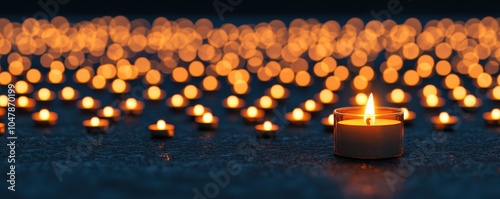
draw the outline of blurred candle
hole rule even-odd
[[[188,100],[183,97],[182,95],[178,94],[174,94],[173,96],[166,101],[167,105],[168,106],[175,110],[180,110],[185,107],[189,104]]]
[[[29,98],[25,96],[20,96],[16,101],[16,108],[27,111],[32,111],[36,104],[35,100]]]
[[[120,115],[121,113],[119,109],[114,109],[114,108],[110,106],[107,106],[102,109],[98,110],[97,114],[100,118],[107,119],[115,121],[118,121],[120,119]]]
[[[334,93],[331,91],[327,89],[324,89],[317,94],[316,94],[314,98],[324,104],[332,104],[338,101],[338,96]]]
[[[8,97],[5,95],[0,95],[0,107],[7,107],[9,102]]]
[[[5,124],[0,122],[0,135],[1,135],[5,133]]]
[[[15,83],[15,90],[17,94],[28,94],[32,92],[33,88],[33,86],[25,81],[21,80]]]
[[[262,96],[262,97],[255,101],[255,106],[261,109],[268,110],[275,108],[277,106],[277,102],[270,97],[268,96]]]
[[[195,118],[195,121],[198,125],[199,129],[204,130],[213,130],[217,128],[219,120],[218,118],[213,116],[212,113],[208,112],[205,112],[203,115]]]
[[[444,99],[441,98],[433,94],[429,94],[425,99],[424,101],[421,101],[421,105],[424,107],[431,108],[436,108],[444,106],[445,103]]]
[[[449,93],[449,98],[456,101],[461,100],[462,100],[466,97],[467,93],[467,91],[464,87],[460,86],[456,87]]]
[[[307,100],[299,106],[303,109],[308,112],[312,113],[316,113],[322,110],[323,109],[323,105],[311,99]]]
[[[142,112],[144,108],[144,103],[141,101],[139,101],[134,98],[128,98],[127,100],[120,102],[119,106],[121,110],[134,115],[140,115]]]
[[[290,94],[289,90],[285,88],[281,85],[278,84],[274,84],[266,93],[269,95],[274,99],[280,100],[288,98]]]
[[[77,107],[82,110],[91,111],[93,111],[99,108],[101,104],[100,105],[100,101],[92,98],[93,97],[87,96],[85,97],[77,103]]]
[[[484,118],[486,122],[491,125],[500,125],[500,109],[496,108],[494,108],[491,112],[487,112],[483,113],[483,120]]]
[[[109,123],[108,121],[104,119],[100,119],[97,117],[93,117],[89,120],[85,120],[83,121],[83,125],[86,129],[88,134],[103,134],[107,133],[109,127]]]
[[[207,108],[200,104],[197,104],[191,107],[186,108],[186,114],[194,118],[200,116],[201,116],[206,112],[210,112],[212,111],[208,108]]]
[[[255,126],[256,134],[257,137],[260,138],[274,138],[276,137],[276,133],[279,129],[278,125],[273,124],[271,121],[266,121],[262,124],[259,124]]]
[[[111,87],[108,89],[111,93],[120,94],[121,94],[129,92],[130,88],[130,85],[129,87],[128,83],[121,79],[116,79],[111,83]]]
[[[404,116],[403,114],[404,121],[405,123],[409,123],[414,120],[414,119],[416,116],[415,112],[411,111],[410,111],[406,108],[404,107],[400,108],[402,109]]]
[[[470,111],[474,110],[483,104],[481,100],[476,98],[474,95],[470,94],[468,94],[463,100],[459,101],[458,105],[461,107],[466,109]]]
[[[297,125],[299,126],[308,124],[311,118],[311,115],[308,113],[299,108],[295,108],[293,111],[285,114],[285,118],[292,124]]]
[[[263,119],[265,114],[263,110],[260,110],[254,106],[251,106],[246,109],[242,109],[240,112],[241,115],[247,122],[252,123],[259,122]]]
[[[437,116],[431,117],[431,121],[434,125],[435,128],[441,130],[450,130],[452,126],[456,124],[458,122],[458,118],[454,116],[450,116],[447,112],[442,112]]]
[[[222,106],[225,108],[233,110],[240,109],[245,105],[245,104],[244,100],[237,97],[238,96],[231,95],[222,101]]]
[[[166,95],[165,91],[164,91],[157,86],[151,86],[144,92],[143,96],[145,99],[152,100],[160,100],[164,99]]]
[[[393,90],[386,96],[386,100],[392,103],[397,104],[402,104],[407,103],[411,100],[411,96],[410,94],[403,91],[402,89],[397,88]]]
[[[357,106],[365,105],[368,99],[368,96],[366,94],[362,93],[359,93],[355,95],[355,97],[350,99],[350,103],[353,105],[359,105]]]
[[[46,109],[43,109],[38,112],[36,112],[32,114],[32,118],[38,126],[51,126],[56,124],[58,117],[58,115],[57,114]]]
[[[191,100],[194,99],[199,99],[201,96],[201,92],[196,86],[192,85],[187,85],[183,90],[183,94],[186,98]]]
[[[46,88],[41,88],[37,93],[36,91],[35,98],[36,100],[42,102],[47,102],[52,101],[55,97],[55,93]]]
[[[174,125],[170,124],[168,124],[163,120],[158,120],[156,124],[152,124],[148,127],[153,138],[172,138],[174,135],[174,129],[175,129]]]
[[[332,114],[331,113],[328,117],[322,118],[321,122],[324,127],[325,130],[328,131],[332,132],[333,134],[334,119],[334,115]]]
[[[69,86],[65,86],[59,93],[59,98],[64,101],[71,101],[76,100],[79,96],[79,95],[78,91]]]

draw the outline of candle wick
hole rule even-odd
[[[371,118],[366,118],[366,121],[365,121],[367,125],[370,125]]]

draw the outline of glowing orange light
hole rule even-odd
[[[137,107],[137,100],[133,98],[128,98],[126,101],[126,108],[130,110],[136,109]]]
[[[363,120],[364,120],[367,125],[371,125],[375,123],[375,108],[374,104],[373,95],[374,94],[370,93],[368,100],[366,104],[364,116]]]
[[[439,115],[439,121],[442,123],[449,123],[450,119],[450,117],[448,113],[446,112],[441,112]]]
[[[193,112],[195,116],[199,116],[203,114],[205,111],[205,110],[204,106],[200,104],[196,104],[193,109]]]
[[[96,127],[100,125],[100,119],[96,117],[92,117],[90,121],[90,125],[94,127]]]
[[[409,117],[409,110],[407,108],[403,107],[404,108],[401,108],[403,112],[403,116],[404,120],[407,120]]]
[[[94,105],[94,99],[92,97],[88,96],[86,98],[85,96],[82,100],[82,107],[86,109],[89,109],[93,107]]]
[[[47,121],[48,120],[50,116],[50,112],[46,109],[41,109],[43,110],[40,110],[39,114],[40,120],[45,121]]]
[[[239,100],[238,97],[237,97],[233,95],[232,95],[228,97],[226,101],[228,107],[232,108],[236,108],[239,104]]]
[[[27,107],[29,102],[28,98],[25,96],[20,96],[18,99],[18,106],[21,107]]]
[[[104,107],[103,111],[103,115],[106,117],[112,117],[114,114],[114,110],[111,106],[107,106],[105,107]]]
[[[500,109],[496,108],[491,111],[491,115],[492,119],[499,120],[500,118]]]
[[[203,123],[212,123],[213,121],[213,117],[212,113],[208,112],[207,112],[203,114],[202,119]]]
[[[259,99],[259,103],[261,107],[267,109],[267,108],[271,108],[272,106],[272,102],[273,104],[272,99],[268,96],[264,96]]]
[[[461,100],[465,98],[467,94],[467,90],[463,87],[461,86],[457,86],[459,87],[455,87],[452,91],[452,94],[453,98],[457,100]]]
[[[49,100],[51,96],[51,91],[49,89],[45,88],[41,88],[38,92],[38,97],[40,100],[45,101]]]
[[[189,85],[185,87],[183,91],[184,96],[189,99],[194,99],[198,96],[198,92],[199,92],[197,88],[193,85]]]
[[[435,95],[433,94],[431,94],[426,97],[426,101],[427,105],[431,107],[435,107],[437,106],[439,102],[439,98]]]
[[[334,115],[332,114],[331,113],[328,117],[328,123],[331,125],[335,124],[334,123]]]
[[[468,95],[464,98],[463,102],[466,107],[474,107],[476,105],[477,101],[476,97],[473,95],[470,94]]]
[[[276,84],[277,85],[273,85],[270,90],[270,94],[273,98],[278,99],[282,99],[284,97],[285,93],[285,89],[282,85]]]
[[[302,120],[304,118],[304,114],[303,110],[299,108],[295,108],[292,113],[292,118],[295,120]]]
[[[314,100],[310,99],[306,101],[305,104],[305,110],[310,111],[312,111],[316,109],[316,102]]]
[[[355,97],[355,101],[357,105],[365,105],[367,103],[368,97],[367,98],[366,94],[362,93],[358,93]]]
[[[149,99],[156,100],[160,98],[161,96],[161,89],[159,87],[155,86],[152,86],[148,88],[147,93]]]
[[[75,95],[75,90],[71,87],[64,87],[61,92],[62,98],[65,100],[69,100],[74,99]]]
[[[179,94],[174,94],[171,98],[171,103],[173,107],[181,107],[184,103],[184,98]]]
[[[398,88],[396,89],[395,89],[391,92],[390,96],[392,101],[398,103],[400,103],[404,101],[405,94],[404,91]]]
[[[269,131],[272,130],[272,126],[273,124],[269,121],[265,121],[263,124],[263,128],[265,131]]]
[[[163,120],[158,120],[157,123],[157,129],[160,130],[165,130],[166,128],[166,122]]]
[[[253,118],[257,117],[258,111],[256,107],[252,106],[251,106],[247,108],[247,113],[248,117]]]
[[[319,98],[322,103],[330,103],[334,100],[334,96],[333,92],[327,89],[323,89],[319,94]]]

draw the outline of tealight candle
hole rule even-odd
[[[495,87],[488,91],[487,96],[489,99],[498,101],[499,99],[500,101],[500,86],[495,86]]]
[[[144,108],[144,103],[141,101],[139,101],[134,98],[128,98],[127,100],[120,102],[119,106],[121,110],[134,115],[140,115],[142,112]]]
[[[7,107],[9,102],[7,95],[0,95],[0,107]]]
[[[156,124],[152,124],[148,127],[153,138],[171,138],[174,136],[174,132],[175,126],[171,124],[167,124],[164,120],[158,120]]]
[[[83,121],[83,125],[86,129],[88,134],[103,134],[107,133],[109,127],[109,123],[108,120],[102,119],[97,118],[99,117],[92,117],[91,119]]]
[[[448,93],[448,97],[452,100],[456,101],[463,100],[466,96],[468,94],[466,89],[464,87],[460,86],[456,87]]]
[[[276,107],[277,106],[277,102],[270,97],[268,96],[262,96],[262,97],[256,100],[255,99],[254,105],[258,108],[266,110],[270,110]]]
[[[87,111],[93,111],[99,108],[101,105],[100,101],[92,98],[93,97],[87,96],[81,100],[77,102],[77,107],[82,110]]]
[[[195,118],[195,121],[198,125],[199,129],[204,130],[213,130],[217,128],[218,126],[219,119],[216,117],[212,115],[213,114],[209,112],[205,112],[203,115]]]
[[[428,108],[439,108],[444,106],[445,105],[445,101],[443,98],[436,96],[438,95],[432,94],[430,94],[425,97],[425,100],[422,100],[421,103],[422,106]]]
[[[32,92],[33,90],[33,86],[25,81],[21,80],[15,83],[15,90],[17,94],[22,94],[20,95],[27,94],[28,94]]]
[[[36,92],[34,96],[35,100],[39,101],[40,102],[49,102],[54,100],[55,98],[55,93],[52,91],[46,88],[41,88],[40,90]]]
[[[322,110],[323,109],[323,105],[311,99],[310,99],[308,100],[307,100],[300,105],[301,109],[302,109],[310,113],[316,113]]]
[[[98,110],[97,113],[98,117],[105,119],[114,120],[112,121],[117,121],[120,119],[120,115],[121,113],[119,109],[114,109],[114,108],[110,106],[107,106],[102,109]]]
[[[186,98],[191,100],[195,99],[199,99],[202,95],[202,93],[196,86],[192,85],[187,85],[183,90],[183,94]]]
[[[411,111],[410,112],[407,108],[403,107],[400,109],[403,111],[403,115],[404,123],[407,124],[411,123],[411,121],[413,121],[416,116],[415,112]]]
[[[246,109],[242,109],[240,112],[240,114],[247,122],[252,123],[261,122],[264,117],[265,113],[264,111],[259,109],[254,106],[251,106]]]
[[[108,87],[108,91],[115,94],[119,94],[128,93],[130,91],[130,87],[128,83],[121,79],[115,79],[111,84],[111,85],[112,86]]]
[[[174,94],[171,98],[167,99],[166,104],[174,110],[179,111],[183,109],[184,107],[188,106],[189,102],[188,100],[181,95],[179,94]]]
[[[36,112],[32,114],[32,118],[38,126],[51,126],[56,124],[58,117],[57,113],[51,112],[46,109],[42,109],[38,112]]]
[[[332,114],[331,113],[328,117],[322,118],[321,122],[323,125],[325,130],[327,131],[331,131],[333,130],[334,122],[334,115]]]
[[[483,117],[486,121],[488,124],[493,125],[500,125],[500,109],[496,108],[494,108],[491,112],[487,112],[483,113]]]
[[[441,130],[450,130],[452,126],[456,124],[458,122],[458,118],[454,116],[450,116],[447,112],[442,112],[437,116],[431,117],[431,121],[434,125],[435,128]]]
[[[303,111],[301,108],[295,108],[293,111],[285,114],[285,118],[292,124],[295,125],[300,126],[308,124],[311,118],[311,114]]]
[[[231,95],[222,101],[222,106],[227,109],[231,110],[235,110],[240,109],[245,106],[245,102],[244,100],[233,95]]]
[[[319,92],[319,93],[314,96],[314,99],[324,104],[332,104],[337,102],[339,98],[338,95],[327,89],[323,89],[323,90]]]
[[[386,96],[386,100],[394,104],[403,104],[407,103],[411,101],[411,95],[408,93],[403,91],[402,89],[396,88],[388,94]]]
[[[201,116],[205,113],[207,112],[211,112],[211,110],[209,108],[205,107],[204,106],[200,104],[197,104],[191,107],[186,108],[186,114],[189,116],[193,117],[193,118]]]
[[[20,96],[16,101],[15,103],[16,107],[17,108],[21,110],[28,111],[32,111],[36,104],[35,100],[32,99],[25,96]]]
[[[65,87],[59,92],[59,98],[64,101],[72,101],[78,99],[79,95],[79,92],[71,87],[69,86]]]
[[[277,84],[275,85],[274,85],[269,89],[265,93],[274,99],[279,100],[287,99],[290,95],[290,91],[281,85]]]
[[[366,94],[362,93],[359,93],[355,95],[355,97],[350,98],[350,101],[349,99],[350,104],[354,105],[358,105],[360,106],[365,105],[368,99],[368,96]]]
[[[403,113],[400,109],[396,108],[380,107],[375,107],[372,94],[371,93],[365,107],[355,107],[339,108],[334,110],[334,151],[336,155],[352,158],[367,159],[377,159],[397,157],[403,155],[403,140],[404,136]]]
[[[458,102],[458,104],[461,108],[465,108],[465,109],[470,111],[474,110],[482,105],[482,103],[481,99],[476,98],[474,95],[470,94],[468,94],[464,99]]]
[[[255,126],[256,134],[257,137],[260,138],[275,138],[276,136],[277,131],[279,130],[279,126],[274,124],[270,121],[266,121],[262,124],[259,124]]]
[[[166,96],[166,92],[161,89],[157,86],[150,86],[145,92],[144,90],[143,96],[145,99],[152,100],[161,100],[165,98]]]

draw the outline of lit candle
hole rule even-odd
[[[443,98],[436,96],[438,95],[432,94],[430,94],[425,97],[425,100],[422,100],[421,103],[422,106],[428,108],[437,108],[442,107],[445,105],[445,101]]]
[[[240,112],[240,114],[244,119],[245,117],[246,122],[251,123],[261,122],[264,117],[265,113],[264,111],[259,109],[254,106],[251,106],[246,109],[242,109]]]
[[[408,93],[403,91],[402,89],[396,88],[388,94],[386,96],[386,100],[394,104],[403,104],[407,103],[411,101],[411,95]]]
[[[166,96],[166,92],[161,89],[157,86],[150,86],[145,92],[144,90],[143,96],[145,99],[152,100],[161,100],[165,98]]]
[[[205,107],[204,106],[200,104],[196,104],[196,105],[186,108],[186,113],[187,115],[192,117],[193,118],[201,116],[205,113],[207,112],[211,112],[211,110],[209,108]]]
[[[262,96],[262,97],[256,100],[255,99],[254,105],[258,108],[266,110],[270,110],[276,107],[277,106],[277,102],[270,97],[268,96]]]
[[[323,105],[311,99],[310,99],[308,100],[307,100],[300,105],[301,109],[302,109],[310,113],[316,113],[322,110],[323,109]]]
[[[463,87],[461,86],[457,86],[459,87],[456,87],[448,93],[448,97],[453,100],[456,101],[463,100],[466,96],[468,94],[467,90]]]
[[[33,90],[33,86],[25,81],[21,80],[15,83],[15,90],[17,94],[28,94],[32,92]]]
[[[68,86],[66,87],[64,87],[59,93],[59,98],[64,101],[71,101],[76,100],[79,96],[79,92],[72,88],[73,87]]]
[[[46,88],[41,88],[40,90],[35,93],[34,98],[38,101],[43,102],[47,102],[51,101],[55,99],[55,93],[52,91]]]
[[[487,96],[489,99],[498,101],[499,99],[500,101],[500,86],[495,86],[495,87],[488,91]]]
[[[463,108],[467,110],[472,111],[481,106],[482,105],[482,101],[474,96],[475,95],[469,94],[467,95],[466,95],[464,99],[458,102],[458,105]]]
[[[181,110],[189,104],[188,100],[181,95],[179,94],[174,94],[171,98],[167,99],[166,104],[174,110],[179,111]]]
[[[328,117],[322,118],[321,123],[323,124],[324,128],[326,131],[330,131],[330,133],[333,129],[334,123],[334,115],[332,114],[331,113]]]
[[[108,120],[102,119],[97,118],[99,117],[92,117],[91,119],[83,121],[83,125],[86,129],[88,134],[104,134],[108,131],[109,125],[109,124]]]
[[[293,111],[285,114],[285,118],[292,124],[295,125],[300,126],[308,124],[311,118],[311,114],[303,111],[301,108],[295,108]]]
[[[204,130],[213,130],[217,128],[218,126],[219,119],[216,117],[212,115],[213,114],[209,112],[205,112],[203,115],[195,118],[195,121],[198,125],[199,129]]]
[[[488,124],[493,125],[500,125],[500,109],[496,108],[494,108],[491,112],[487,112],[483,113],[483,117],[486,121]]]
[[[368,96],[365,94],[363,93],[359,93],[357,94],[349,100],[350,104],[355,105],[361,106],[366,104],[367,100],[368,100]]]
[[[16,100],[15,104],[17,109],[23,110],[26,111],[32,111],[36,104],[35,100],[32,99],[25,96],[21,96]]]
[[[183,94],[186,98],[191,100],[195,99],[199,99],[202,95],[202,93],[196,86],[192,85],[187,85],[183,90]]]
[[[126,93],[130,91],[130,87],[128,83],[121,79],[115,79],[111,84],[111,85],[112,86],[108,87],[108,91],[115,94],[121,94]]]
[[[153,138],[171,138],[174,136],[174,132],[175,126],[171,124],[167,124],[164,120],[158,120],[156,124],[152,124],[148,127]]]
[[[237,97],[233,95],[231,95],[222,101],[222,106],[227,109],[231,110],[235,110],[240,109],[245,106],[245,102],[244,100]]]
[[[87,111],[93,111],[99,108],[101,105],[100,101],[92,98],[93,97],[87,96],[81,100],[77,102],[77,107],[82,110]]]
[[[403,155],[403,140],[404,134],[403,113],[399,108],[375,107],[372,94],[371,93],[365,107],[351,107],[335,109],[334,112],[335,117],[334,134],[334,150],[336,155],[353,158],[366,159],[376,159],[396,157]]]
[[[323,90],[319,92],[319,93],[315,95],[314,99],[324,104],[332,104],[337,102],[339,98],[333,91],[327,89],[323,89]]]
[[[269,89],[265,93],[274,99],[279,100],[287,99],[290,95],[290,91],[281,85],[277,84],[275,85],[274,85]]]
[[[119,106],[121,110],[134,115],[140,115],[142,112],[144,108],[144,103],[141,101],[139,101],[134,98],[128,98],[127,100],[120,102]]]
[[[434,125],[435,128],[441,130],[450,130],[453,128],[450,128],[458,122],[458,118],[454,116],[450,116],[447,112],[442,112],[437,116],[431,117],[431,121]]]
[[[403,107],[400,109],[403,111],[404,119],[404,123],[407,124],[411,123],[411,121],[413,121],[416,116],[415,112],[411,111],[410,112],[407,108]]]
[[[265,139],[271,138],[275,138],[276,136],[276,134],[279,129],[278,125],[273,124],[271,121],[266,121],[262,124],[259,124],[255,126],[256,134],[257,137],[260,138],[267,138]]]
[[[109,106],[104,107],[104,108],[97,111],[97,114],[100,118],[107,119],[115,121],[117,121],[120,119],[120,115],[121,113],[119,109],[114,109],[114,108],[110,106]]]
[[[38,126],[52,126],[56,124],[58,117],[57,113],[51,112],[49,110],[45,109],[42,109],[38,112],[36,112],[32,114],[32,118]]]
[[[7,95],[0,95],[0,107],[7,107],[9,102]]]

